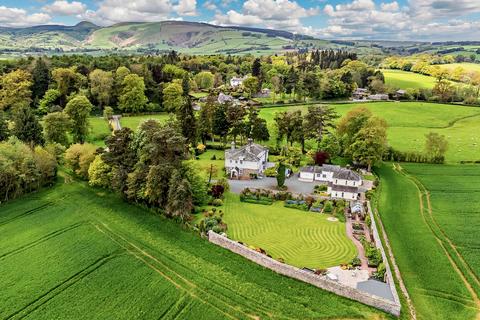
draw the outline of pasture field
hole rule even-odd
[[[376,115],[385,119],[388,125],[388,140],[391,146],[401,151],[418,151],[424,149],[425,135],[430,132],[436,132],[445,136],[449,142],[449,147],[446,154],[446,159],[450,164],[464,160],[480,160],[480,137],[476,132],[480,124],[480,108],[464,106],[419,102],[376,102],[372,103],[356,103],[330,104],[342,116],[355,107],[364,106],[369,109]],[[275,146],[277,133],[274,118],[276,113],[287,111],[301,110],[304,114],[308,108],[305,104],[295,106],[281,106],[264,108],[260,110],[260,116],[266,119],[270,134],[270,139],[266,144],[271,147]],[[99,117],[91,117],[90,121],[92,130],[89,140],[102,146],[104,140],[97,138],[100,132],[105,137],[109,132],[107,122]],[[124,117],[120,121],[123,127],[128,127],[135,130],[142,121],[149,119],[166,120],[169,116],[165,112],[160,114]],[[313,141],[307,141],[307,146],[314,147]]]
[[[448,64],[440,65],[440,67],[448,70],[451,71],[459,67],[463,68],[466,71],[473,71],[480,72],[480,64],[474,63],[451,63],[453,64]]]
[[[228,227],[227,234],[232,238],[253,246],[262,248],[274,258],[283,258],[286,263],[299,267],[320,268],[326,268],[349,262],[357,255],[356,247],[347,236],[345,223],[339,222],[331,222],[327,220],[328,215],[302,211],[284,207],[281,201],[275,202],[271,205],[263,205],[240,202],[238,195],[230,193],[225,197],[225,212],[224,219]]]
[[[436,80],[434,77],[406,71],[398,70],[393,70],[385,69],[381,70],[384,75],[386,84],[403,89],[414,88],[412,89],[429,88],[433,88]]]
[[[278,275],[224,249],[211,244],[175,223],[140,208],[128,204],[110,192],[91,188],[67,176],[53,187],[0,206],[0,230],[2,237],[0,244],[0,280],[3,289],[0,293],[0,318],[11,319],[27,318],[32,319],[121,319],[130,318],[153,319],[232,319],[271,318],[292,319],[300,316],[305,319],[391,319],[388,315],[358,303],[337,296],[301,282]]]
[[[480,183],[480,167],[463,165],[438,165],[404,164],[394,166],[389,163],[376,170],[380,177],[380,193],[378,209],[390,241],[395,258],[416,311],[418,319],[432,319],[432,314],[437,319],[469,319],[476,320],[480,315],[480,304],[478,304],[478,290],[477,286],[479,267],[478,261],[479,251],[478,225],[480,220],[480,210],[478,206],[480,195],[475,188]]]

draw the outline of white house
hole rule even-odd
[[[237,149],[234,142],[233,142],[230,150],[225,150],[225,168],[229,177],[233,179],[246,179],[250,178],[252,174],[258,175],[262,175],[269,165],[268,160],[268,148],[254,143],[250,138],[247,145]]]
[[[341,198],[349,200],[357,200],[360,196],[359,188],[363,183],[361,176],[357,173],[349,169],[334,165],[328,165],[324,164],[323,166],[309,166],[300,169],[299,180],[307,182],[320,181],[328,184],[327,191],[333,198]]]
[[[247,78],[245,77],[232,77],[230,80],[230,86],[234,88],[235,88],[243,84],[243,81]]]

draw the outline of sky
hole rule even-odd
[[[205,22],[220,25],[232,25],[270,28],[314,36],[323,39],[340,39],[441,41],[480,40],[480,0],[296,0],[168,0],[4,0],[0,0],[0,26],[13,27],[22,27],[43,24],[59,24],[72,25],[85,20],[102,26],[106,26],[121,22],[179,20]]]

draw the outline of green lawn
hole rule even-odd
[[[398,70],[388,70],[386,69],[381,71],[383,72],[385,79],[385,83],[402,89],[415,88],[433,88],[436,80],[434,77],[428,76],[406,71]]]
[[[240,202],[238,195],[230,193],[226,195],[224,220],[227,224],[228,228],[227,234],[232,238],[253,246],[262,248],[275,258],[283,258],[286,263],[299,267],[326,268],[349,262],[357,255],[356,248],[346,234],[345,224],[341,222],[331,222],[327,220],[328,215],[301,211],[296,209],[282,207],[284,202],[278,201],[271,205],[263,205]]]
[[[441,233],[435,225],[435,220],[460,249],[470,252],[463,257],[471,259],[470,266],[476,269],[478,275],[478,231],[479,215],[478,204],[480,197],[474,186],[479,184],[480,167],[464,166],[401,164],[405,171],[425,182],[432,194],[433,219],[429,214],[425,193],[422,198],[422,207],[419,198],[419,192],[412,176],[407,176],[394,170],[391,164],[385,164],[377,172],[380,176],[380,196],[378,209],[390,241],[397,263],[414,305],[419,319],[432,319],[432,314],[437,319],[478,319],[478,309],[476,310],[471,294],[450,261],[441,244],[447,246]]]
[[[137,207],[127,204],[111,192],[93,189],[82,183],[74,181],[66,182],[60,181],[53,188],[41,191],[0,206],[0,261],[1,267],[0,318],[61,319],[159,319],[234,319],[269,318],[292,319],[300,317],[306,319],[369,319],[390,318],[381,312],[298,281],[281,276],[224,249],[211,244],[174,223]]]
[[[447,69],[452,71],[458,67],[460,67],[462,68],[466,71],[473,71],[480,72],[480,64],[474,63],[451,63],[453,64],[448,64],[440,65],[442,68]]]
[[[224,151],[220,150],[208,150],[208,151],[198,156],[199,159],[193,162],[195,166],[205,173],[207,178],[212,170],[212,179],[219,179],[225,176],[224,165]],[[214,155],[217,160],[211,160]],[[211,167],[213,164],[213,168]]]

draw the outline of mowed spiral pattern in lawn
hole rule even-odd
[[[320,268],[325,268],[348,262],[357,255],[356,249],[351,241],[346,235],[345,224],[340,222],[332,222],[327,220],[327,215],[308,212],[283,207],[283,202],[277,202],[270,206],[245,203],[240,202],[238,195],[228,194],[226,198],[224,219],[228,226],[228,236],[234,239],[256,247],[261,247],[274,258],[283,258],[286,263],[299,267]]]

